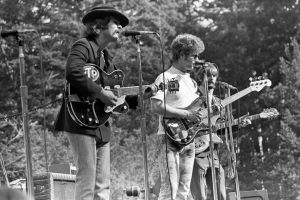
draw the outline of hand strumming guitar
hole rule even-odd
[[[197,111],[193,111],[185,110],[186,111],[184,117],[184,119],[188,120],[192,122],[200,122],[201,120],[202,115]]]
[[[117,98],[113,92],[109,90],[102,89],[100,92],[100,97],[101,103],[102,101],[105,105],[110,106],[115,106],[117,102],[118,99]]]

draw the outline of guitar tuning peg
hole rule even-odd
[[[262,80],[262,76],[260,76],[258,77],[257,78],[258,81]]]
[[[252,76],[251,78],[250,76],[249,81],[252,82],[253,80]]]
[[[268,73],[264,72],[262,76],[264,78],[262,79],[267,79],[268,75]]]
[[[257,72],[256,71],[252,71],[252,75],[255,76],[256,76]]]

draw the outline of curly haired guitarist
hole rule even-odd
[[[195,111],[191,111],[185,108],[190,105],[193,101],[199,97],[196,82],[190,77],[190,73],[198,59],[199,54],[204,51],[204,45],[201,39],[191,34],[181,34],[174,39],[171,45],[173,58],[171,67],[157,77],[156,82],[157,84],[164,83],[169,87],[164,91],[159,91],[151,99],[151,103],[153,112],[159,115],[160,120],[159,123],[158,134],[160,138],[159,140],[164,148],[160,148],[159,160],[161,179],[161,186],[158,198],[159,200],[172,199],[172,200],[179,199],[186,200],[189,193],[189,189],[195,153],[194,150],[194,143],[192,142],[182,148],[178,148],[166,134],[161,121],[163,117],[182,119],[183,118],[193,121],[197,121],[201,117],[199,113]]]

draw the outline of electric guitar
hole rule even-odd
[[[231,125],[233,126],[235,125],[239,125],[244,118],[248,119],[252,121],[254,120],[261,119],[271,119],[276,117],[280,114],[279,113],[276,108],[271,108],[267,109],[264,109],[261,113],[249,116],[248,115],[248,114],[232,121]],[[205,151],[209,146],[210,140],[208,131],[202,131],[196,134],[198,135],[195,137],[195,145],[196,153],[199,153]],[[217,130],[223,129],[228,127],[229,126],[228,122],[221,122],[212,127],[212,139],[213,143],[217,144],[219,143],[223,143],[222,139],[216,134]],[[199,135],[200,135],[200,137],[196,137]]]
[[[72,119],[80,126],[88,128],[97,128],[106,122],[112,113],[116,114],[120,114],[127,113],[130,108],[125,100],[126,95],[135,95],[139,94],[139,86],[123,87],[124,73],[120,70],[116,70],[110,73],[106,73],[97,65],[88,63],[84,67],[85,74],[90,78],[96,83],[100,85],[106,90],[110,90],[118,97],[117,102],[115,106],[108,106],[103,103],[100,100],[88,97],[84,97],[74,93],[71,94],[70,84],[68,83],[66,84],[65,95],[66,99],[67,107],[69,113]],[[158,91],[161,86],[157,86],[153,84],[151,85],[143,85],[142,87],[143,93],[154,93]]]
[[[200,98],[195,99],[186,109],[189,110],[198,111],[201,117],[201,121],[197,122],[190,121],[186,119],[166,118],[164,117],[162,120],[162,124],[169,138],[174,141],[177,145],[183,146],[191,143],[199,131],[207,129],[208,125],[208,109],[201,109],[201,102]],[[217,105],[212,106],[211,124],[215,124],[216,120],[219,118],[219,114],[217,114],[219,107],[223,107],[235,101],[253,91],[258,91],[262,90],[266,86],[271,86],[271,82],[268,78],[263,80],[251,81],[249,87],[231,96],[230,96],[223,100],[220,100]]]

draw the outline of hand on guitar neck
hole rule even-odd
[[[240,123],[238,124],[239,128],[242,128],[247,126],[251,124],[252,124],[251,119],[249,117],[249,113],[241,117],[240,118]]]

